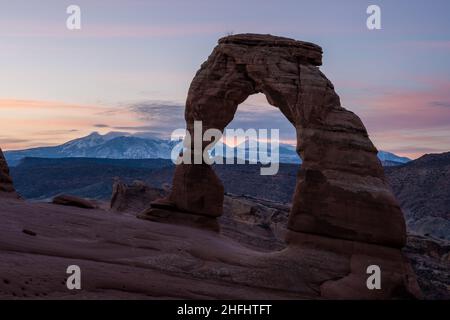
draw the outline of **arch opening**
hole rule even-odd
[[[247,163],[269,165],[273,162],[278,163],[301,163],[300,156],[295,152],[296,140],[295,128],[283,114],[279,109],[269,104],[266,97],[263,93],[257,93],[249,96],[243,103],[239,104],[232,120],[224,129],[222,139],[212,148],[210,153],[216,164],[232,164],[236,163],[241,164]]]

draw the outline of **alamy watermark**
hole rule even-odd
[[[66,25],[67,29],[72,30],[80,30],[81,28],[81,8],[77,5],[71,5],[67,7],[66,12],[69,16],[66,21]]]
[[[367,288],[370,290],[381,290],[381,270],[380,266],[376,265],[371,265],[367,267],[366,272],[366,273],[370,275],[367,279],[366,284]]]
[[[67,267],[66,272],[69,276],[66,281],[66,285],[67,289],[72,290],[80,290],[81,288],[81,268],[77,265],[71,265]]]
[[[366,12],[369,16],[366,21],[366,25],[369,30],[380,30],[381,28],[381,8],[377,5],[369,5],[366,11]]]

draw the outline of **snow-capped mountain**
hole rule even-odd
[[[248,160],[250,159],[250,152],[253,152],[252,157],[260,159],[269,158],[272,162],[289,163],[300,164],[301,160],[297,153],[296,154],[295,146],[287,144],[280,143],[277,150],[272,153],[270,143],[267,143],[266,147],[262,147],[254,140],[252,144],[247,138],[247,140],[234,147],[229,146],[220,142],[216,144],[211,153],[214,155],[221,157],[242,158]]]
[[[173,141],[157,138],[148,134],[132,134],[124,132],[112,132],[102,135],[94,131],[90,135],[70,141],[58,146],[33,148],[24,150],[3,152],[10,166],[16,166],[24,157],[55,158],[71,158],[79,157],[98,158],[121,159],[170,159],[174,148],[179,145],[180,141]],[[258,144],[252,144],[247,140],[234,148],[220,142],[215,146],[213,154],[217,156],[228,157],[242,157],[238,150],[245,150],[245,159],[249,159],[249,152],[257,150],[258,160],[265,153],[273,162],[278,158],[280,163],[301,163],[301,160],[297,154],[294,146],[287,144],[280,144],[277,152],[271,153],[270,145],[267,146],[267,151],[259,149],[254,150],[254,145],[258,148]],[[408,158],[400,157],[388,152],[380,151],[378,156],[384,165],[396,165],[403,164],[410,161]]]
[[[403,164],[407,163],[411,161],[412,160],[406,157],[401,157],[389,152],[383,151],[379,151],[378,154],[378,158],[384,163],[393,163],[394,165],[397,164]]]
[[[273,161],[277,162],[276,159],[281,163],[286,163],[301,164],[302,160],[297,153],[294,145],[279,143],[278,151],[271,152],[270,144],[267,144],[267,149],[261,149],[255,141],[251,141],[248,139],[241,143],[230,151],[236,157],[242,157],[245,153],[245,159],[249,159],[250,152],[254,152],[253,158],[257,154],[259,160],[266,155]],[[378,156],[384,166],[394,166],[404,164],[411,161],[411,159],[405,157],[401,157],[389,152],[383,151],[379,151]],[[214,150],[216,155],[226,157],[228,146],[218,143],[216,148]]]
[[[154,159],[158,158],[165,159],[170,159],[172,150],[180,141],[163,140],[158,138],[146,138],[122,132],[112,132],[104,135],[94,132],[87,136],[70,141],[58,146],[33,148],[24,150],[14,151],[5,151],[5,157],[11,166],[16,166],[24,157],[57,158],[82,157],[97,158],[124,159]]]

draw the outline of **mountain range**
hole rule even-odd
[[[77,157],[86,158],[134,159],[169,159],[171,151],[178,141],[168,141],[156,138],[149,138],[118,132],[113,132],[103,135],[93,131],[90,135],[70,141],[58,146],[42,147],[13,151],[5,151],[5,157],[9,165],[14,166],[18,164],[22,159],[28,157],[51,158],[73,158]]]
[[[10,167],[17,166],[21,160],[27,157],[48,158],[96,158],[119,159],[171,159],[172,150],[177,148],[181,150],[180,140],[166,140],[143,133],[133,134],[122,132],[112,132],[102,135],[97,132],[93,132],[87,136],[72,140],[57,146],[41,147],[22,150],[5,151],[5,157]],[[274,157],[277,156],[280,163],[294,163],[298,164],[302,162],[297,154],[293,145],[280,143],[278,153],[272,155],[269,148],[268,156]],[[398,156],[392,153],[384,151],[380,151],[378,155],[384,166],[393,166],[408,163],[410,159]],[[229,146],[220,142],[217,144],[215,156],[226,156],[225,148]],[[239,145],[245,150],[245,157],[248,159],[250,149],[250,143],[244,142]],[[232,152],[235,156],[238,156],[237,150],[239,146],[232,148]],[[245,143],[245,147],[241,145]]]

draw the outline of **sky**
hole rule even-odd
[[[344,107],[360,116],[367,128],[372,140],[379,149],[414,158],[424,154],[450,151],[450,0],[340,0],[288,1],[246,0],[135,1],[101,0],[17,0],[13,1],[0,0],[0,148],[7,150],[57,144],[97,131],[104,134],[110,131],[149,132],[167,138],[173,130],[184,127],[183,110],[190,82],[203,61],[207,58],[219,38],[231,33],[268,33],[316,43],[324,49],[324,63],[321,69],[334,84]],[[240,106],[231,127],[252,128],[279,128],[281,140],[288,143],[295,143],[295,134],[292,126],[277,109],[269,106],[264,96],[260,94],[251,97]],[[67,30],[66,25],[66,8],[73,3],[81,7],[81,30]],[[366,26],[367,6],[376,3],[381,9],[381,30],[369,30]]]

